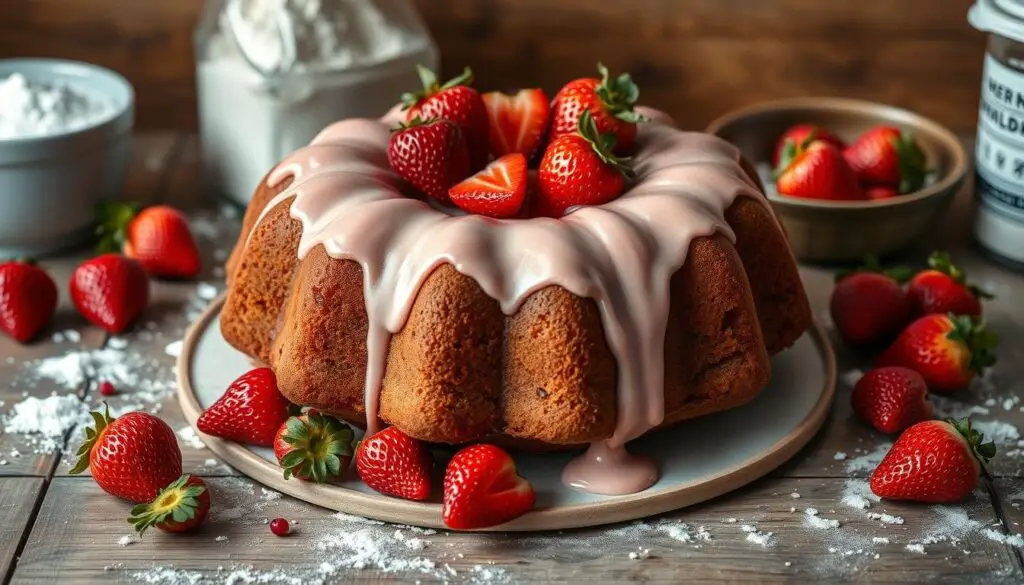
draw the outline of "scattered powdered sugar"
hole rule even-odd
[[[205,448],[205,445],[194,429],[190,426],[186,426],[177,430],[176,434],[181,441],[188,446],[194,449],[201,449]]]
[[[905,548],[909,551],[924,555],[927,554],[922,544],[907,544]]]
[[[867,514],[868,519],[877,520],[884,524],[897,525],[902,525],[906,521],[901,517],[892,515],[885,513],[879,513],[871,512]]]
[[[880,501],[880,498],[871,491],[870,486],[867,481],[856,479],[850,479],[845,482],[843,491],[841,497],[841,503],[847,506],[860,509],[866,509],[871,507],[872,503]]]
[[[655,529],[671,538],[683,543],[706,542],[712,540],[712,536],[705,526],[701,526],[695,531],[686,523],[678,523],[667,522],[654,525]]]
[[[629,553],[628,557],[632,560],[644,560],[650,557],[650,550],[642,547],[638,547],[638,551],[633,551]]]
[[[986,528],[982,532],[983,535],[994,541],[1020,548],[1024,547],[1024,535],[1020,534],[1005,534],[990,528]]]
[[[820,516],[818,510],[814,508],[805,508],[805,524],[816,529],[832,529],[839,528],[841,524],[838,520],[824,518]]]
[[[1019,440],[1021,436],[1017,427],[1009,423],[998,421],[972,421],[972,427],[976,430],[984,434],[986,439],[994,441],[998,443],[1006,443]]]
[[[28,397],[14,404],[11,411],[3,422],[4,433],[28,435],[29,444],[39,453],[52,453],[60,448],[67,433],[80,424],[87,423],[91,420],[89,407],[75,394],[59,395],[55,393],[46,398]]]
[[[129,534],[123,536],[118,539],[117,544],[121,547],[127,547],[140,541],[138,539],[135,535]]]
[[[215,536],[215,541],[219,543],[228,543],[229,541],[229,537],[221,535],[216,537]]]
[[[176,358],[180,357],[183,345],[183,340],[178,340],[173,342],[172,342],[165,346],[165,353],[170,356]]]
[[[845,468],[847,472],[852,474],[861,473],[868,473],[874,470],[878,465],[891,447],[892,443],[886,442],[879,445],[872,451],[859,456],[847,459]]]
[[[873,537],[871,541],[875,544],[889,544],[891,540],[887,537]]]
[[[197,286],[196,293],[198,297],[203,300],[208,301],[215,299],[218,294],[218,288],[212,284],[204,282],[200,282]]]
[[[774,533],[772,532],[761,532],[755,525],[745,524],[740,527],[742,531],[746,533],[745,540],[759,545],[763,547],[773,546],[775,542]]]
[[[833,458],[833,459],[838,461],[842,461],[847,459],[847,454],[844,452],[836,452]]]

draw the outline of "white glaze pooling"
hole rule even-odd
[[[401,331],[421,285],[436,266],[446,263],[473,279],[511,316],[531,293],[555,284],[578,296],[593,298],[599,307],[607,340],[618,366],[618,416],[615,435],[567,468],[565,481],[603,494],[643,490],[653,482],[650,466],[626,459],[623,445],[661,423],[664,417],[664,338],[669,308],[670,277],[683,265],[691,240],[716,233],[735,238],[723,215],[738,194],[762,199],[739,163],[737,149],[709,135],[680,132],[664,122],[664,114],[640,128],[636,161],[637,179],[620,198],[603,206],[578,208],[562,219],[498,220],[471,215],[453,216],[401,193],[402,183],[380,159],[386,150],[393,113],[381,121],[354,119],[333,124],[308,146],[285,159],[267,179],[271,187],[293,176],[293,184],[269,203],[264,213],[294,195],[290,215],[303,223],[299,258],[322,243],[330,257],[357,261],[363,269],[369,329],[365,399],[370,432],[378,427],[377,408],[391,334]],[[623,469],[633,469],[631,482],[613,477]]]

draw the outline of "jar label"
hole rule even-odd
[[[975,156],[977,176],[977,195],[983,204],[1005,216],[1024,222],[1024,72],[1015,70],[1001,63],[990,55],[985,55]]]

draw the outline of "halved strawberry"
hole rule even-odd
[[[487,109],[490,127],[489,133],[491,153],[497,158],[512,153],[520,153],[530,159],[540,150],[550,117],[551,109],[549,99],[541,88],[535,89],[523,89],[513,95],[496,92],[485,93],[482,97]]]
[[[444,480],[443,521],[450,528],[461,530],[481,528],[505,523],[529,511],[534,506],[535,494],[530,482],[518,475],[515,464],[508,453],[496,446],[487,444],[478,444],[463,449],[456,453],[447,466]]]
[[[525,201],[527,188],[527,162],[524,154],[514,153],[503,156],[492,162],[481,171],[450,188],[448,194],[452,202],[460,208],[470,213],[499,218],[508,218],[516,215]]]
[[[155,527],[165,532],[178,533],[193,529],[205,520],[211,504],[210,490],[202,479],[188,474],[182,476],[162,490],[153,501],[133,507],[129,521],[140,536],[150,527]]]

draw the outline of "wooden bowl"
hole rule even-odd
[[[912,132],[927,157],[927,166],[934,180],[920,190],[888,200],[841,202],[799,198],[776,194],[769,184],[768,196],[788,234],[793,251],[800,260],[845,262],[859,260],[872,253],[882,256],[898,251],[919,238],[935,225],[961,186],[967,171],[967,157],[958,138],[938,123],[902,109],[872,102],[837,98],[798,98],[761,103],[725,114],[712,122],[706,130],[736,145],[748,159],[757,164],[770,163],[775,144],[784,131],[794,124],[805,123],[823,126],[848,143],[870,127],[881,124],[893,125]]]

